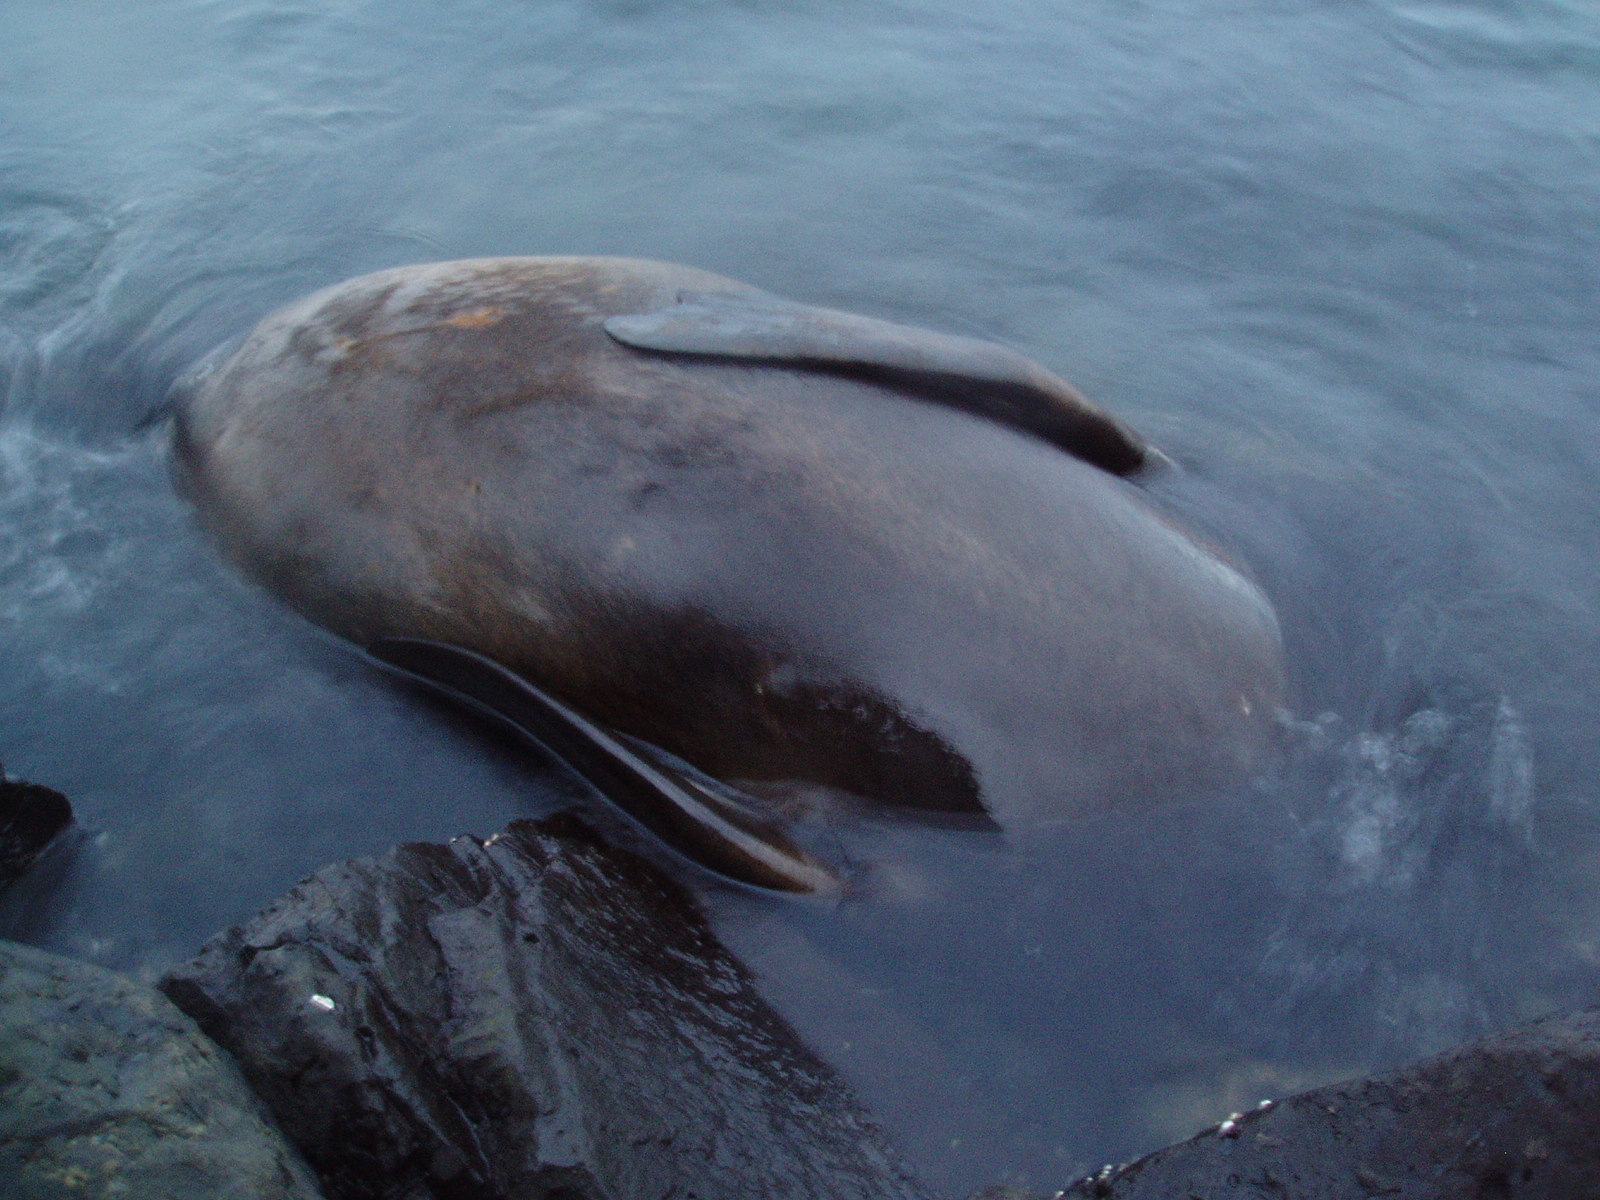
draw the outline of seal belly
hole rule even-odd
[[[831,361],[824,370],[747,351],[727,356],[657,352],[607,335],[606,320],[674,305],[682,294],[765,295],[705,272],[629,259],[503,259],[405,268],[343,283],[266,319],[233,356],[196,384],[178,414],[179,472],[207,527],[236,563],[313,620],[364,646],[379,638],[420,638],[459,646],[501,664],[600,724],[655,744],[721,781],[802,781],[897,805],[988,813],[1011,828],[1114,805],[1181,797],[1238,775],[1266,742],[1282,693],[1281,645],[1270,604],[1239,572],[1175,527],[1135,486],[1035,435],[1040,422],[997,420]],[[941,388],[961,370],[945,358]]]

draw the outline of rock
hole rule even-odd
[[[334,1197],[489,1198],[751,1197],[908,1198],[923,1195],[844,1085],[759,998],[746,971],[716,940],[688,895],[642,860],[604,844],[575,818],[515,823],[496,838],[402,847],[384,856],[323,869],[248,923],[221,936],[162,981],[162,990],[232,1052]]]
[[[71,824],[73,816],[70,804],[62,794],[43,786],[5,778],[0,769],[0,889],[27,871],[59,834]]]
[[[1225,1121],[1215,1129],[1117,1170],[1109,1170],[1074,1184],[1063,1196],[1107,1200],[1266,1200],[1550,1200],[1600,1196],[1600,1008],[1544,1020],[1446,1053],[1390,1074],[1320,1088]]]
[[[230,1061],[158,992],[111,972],[0,941],[0,1194],[11,1200],[55,1200],[61,1196],[154,1198],[165,1200],[316,1200],[321,1194],[309,1169],[283,1138]]]

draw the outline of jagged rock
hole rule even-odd
[[[1600,1196],[1600,1008],[1552,1018],[1430,1058],[1395,1073],[1320,1088],[1228,1120],[1215,1129],[1117,1170],[1080,1181],[1063,1194],[1075,1200],[1266,1200],[1575,1200]]]
[[[62,1196],[160,1198],[167,1200],[316,1200],[321,1194],[309,1169],[282,1137],[233,1064],[158,992],[112,972],[0,941],[0,1194],[11,1200],[58,1200]]]
[[[239,1059],[252,1083],[320,1174],[332,1197],[466,1198],[770,1197],[886,1200],[923,1195],[842,1083],[758,997],[744,968],[718,943],[688,895],[639,858],[605,845],[573,818],[517,822],[496,838],[402,847],[382,857],[325,868],[240,929],[227,932],[161,982],[162,989]]]
[[[0,889],[4,887],[25,872],[73,819],[70,803],[61,793],[40,785],[7,779],[0,768]]]

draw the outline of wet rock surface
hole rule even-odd
[[[606,845],[574,818],[515,823],[496,838],[414,846],[320,871],[246,925],[223,934],[161,982],[162,990],[233,1054],[334,1197],[699,1197],[911,1197],[923,1194],[842,1083],[759,998],[746,971],[718,944],[689,896],[642,860]]]
[[[1225,1122],[1214,1130],[1156,1153],[1122,1169],[1080,1181],[1063,1194],[1073,1200],[1188,1200],[1192,1197],[1288,1200],[1570,1200],[1600,1196],[1600,1008],[1552,1018],[1430,1058],[1400,1071],[1314,1090]]]
[[[72,823],[73,815],[69,801],[60,793],[44,786],[6,778],[0,767],[0,890],[24,874],[54,841]]]
[[[11,1200],[56,1200],[60,1197],[159,1197],[171,1200],[319,1200],[314,1176],[277,1130],[232,1063],[158,992],[112,972],[0,941],[0,1194]]]

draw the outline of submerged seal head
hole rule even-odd
[[[531,258],[440,263],[382,272],[333,287],[268,317],[230,357],[197,379],[178,407],[179,473],[207,528],[236,564],[316,622],[478,702],[533,722],[531,701],[511,699],[499,671],[668,772],[686,772],[728,797],[832,789],[891,805],[988,815],[1005,828],[1196,793],[1240,775],[1265,743],[1283,688],[1279,632],[1269,603],[1241,573],[1179,529],[1130,481],[1151,453],[1141,440],[1045,369],[999,346],[798,305],[703,271],[635,259]],[[666,834],[723,870],[717,833]],[[645,788],[638,803],[647,824],[662,804]]]

